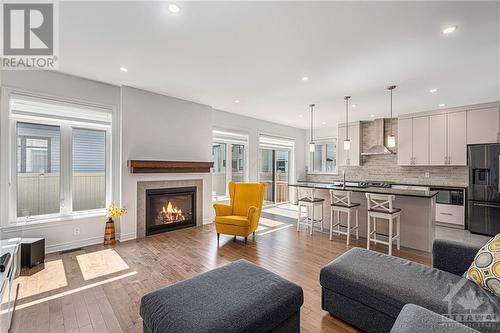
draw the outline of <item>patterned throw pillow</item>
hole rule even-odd
[[[485,289],[493,293],[497,296],[500,296],[500,233],[494,237],[484,246],[479,250],[475,257],[473,262],[464,275],[465,277]]]

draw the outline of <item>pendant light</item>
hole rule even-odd
[[[387,146],[390,148],[394,148],[396,145],[396,139],[394,135],[393,134],[393,90],[398,86],[394,85],[392,85],[387,88],[390,92],[390,134],[387,138]]]
[[[313,109],[315,106],[315,104],[311,104],[309,105],[310,109],[310,137],[309,150],[310,152],[314,152],[315,150],[315,144],[313,140]]]
[[[351,144],[348,133],[349,124],[348,115],[349,99],[352,97],[350,96],[345,96],[344,99],[346,103],[346,136],[344,142],[344,150],[350,150],[350,146]]]

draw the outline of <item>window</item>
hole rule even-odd
[[[13,172],[16,182],[12,189],[12,208],[11,219],[15,220],[20,219],[39,220],[89,211],[103,212],[109,200],[110,179],[108,158],[109,150],[109,139],[111,124],[111,115],[110,110],[96,112],[90,109],[76,109],[54,103],[50,104],[29,99],[18,100],[14,98],[10,101],[15,137],[15,148],[13,155],[15,166]]]
[[[244,182],[248,180],[247,170],[248,134],[239,133],[223,130],[213,130],[212,159],[214,163],[212,174],[212,196],[214,201],[225,201],[229,200],[228,185],[229,181],[238,182]]]
[[[337,164],[336,159],[336,143],[332,142],[321,142],[316,144],[314,152],[311,152],[310,163],[310,168],[312,171],[312,173],[336,173],[336,168]]]
[[[21,217],[60,213],[60,163],[59,159],[60,151],[60,127],[45,125],[25,123],[17,123],[17,217]]]

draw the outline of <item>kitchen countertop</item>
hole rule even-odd
[[[345,186],[347,187],[333,185],[328,183],[308,182],[298,182],[294,184],[289,184],[289,186],[296,187],[300,187],[317,189],[334,190],[342,190],[347,191],[369,193],[380,194],[384,194],[402,196],[416,197],[425,198],[431,198],[437,195],[439,193],[436,191],[408,190],[394,189],[390,188],[372,187],[353,187]]]
[[[447,185],[425,184],[408,183],[390,182],[390,181],[386,183],[388,183],[391,185],[415,186],[428,187],[434,188],[453,189],[468,189],[468,186],[463,185]],[[322,181],[318,181],[312,180],[308,181],[304,180],[297,180],[298,183],[302,183],[305,182],[310,183],[329,184],[328,182]],[[360,182],[362,181],[356,180],[346,180],[346,182]],[[343,181],[340,179],[335,179],[336,182]]]

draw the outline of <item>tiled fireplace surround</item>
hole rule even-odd
[[[197,227],[203,224],[203,179],[180,179],[178,180],[143,181],[137,181],[137,238],[145,237],[146,225],[146,190],[153,189],[169,188],[188,187],[196,187],[196,206],[197,208],[196,215]]]

